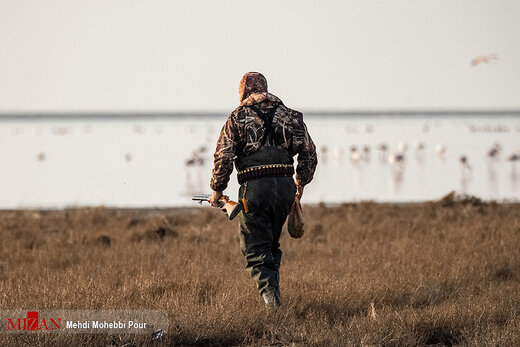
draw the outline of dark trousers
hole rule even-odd
[[[242,211],[238,216],[241,248],[247,262],[246,268],[257,283],[258,289],[261,295],[266,291],[279,291],[279,270],[281,262],[282,253],[279,242],[281,231],[295,198],[296,188],[292,177],[269,177],[250,181],[240,186],[239,193],[240,201],[244,195],[244,189],[246,190],[245,197],[249,212]]]

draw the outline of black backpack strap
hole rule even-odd
[[[264,130],[265,128],[264,137],[262,138],[261,145],[263,146],[267,140],[269,136],[272,131],[272,122],[276,111],[278,107],[278,105],[277,105],[270,109],[268,113],[265,113],[255,106],[250,106],[258,115],[263,121],[264,123]]]

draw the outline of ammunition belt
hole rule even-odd
[[[291,177],[294,173],[294,169],[293,165],[289,164],[268,164],[270,165],[255,166],[238,172],[237,176],[239,184],[241,184],[247,181],[258,179],[266,177]]]

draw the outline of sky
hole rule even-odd
[[[0,0],[0,112],[127,112],[229,111],[238,106],[238,84],[245,71],[260,71],[267,77],[270,91],[281,98],[287,106],[302,110],[327,110],[334,111],[408,109],[520,109],[520,0],[395,0],[323,1],[180,0],[111,0]],[[470,63],[475,56],[497,54],[498,62],[472,67]]]

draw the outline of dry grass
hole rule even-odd
[[[129,308],[166,309],[169,313],[169,334],[156,345],[285,345],[420,346],[425,345],[520,346],[520,204],[481,203],[477,199],[458,201],[448,198],[439,203],[392,205],[367,203],[347,204],[337,207],[305,207],[309,231],[301,240],[293,240],[285,232],[282,237],[283,262],[280,282],[285,306],[277,312],[264,308],[252,282],[244,270],[245,264],[240,252],[236,223],[226,220],[218,210],[209,209],[140,211],[97,208],[49,212],[7,211],[0,213],[0,308],[123,309]],[[77,345],[142,345],[150,342],[148,336],[66,335],[16,335],[0,334],[0,345],[26,344]]]

